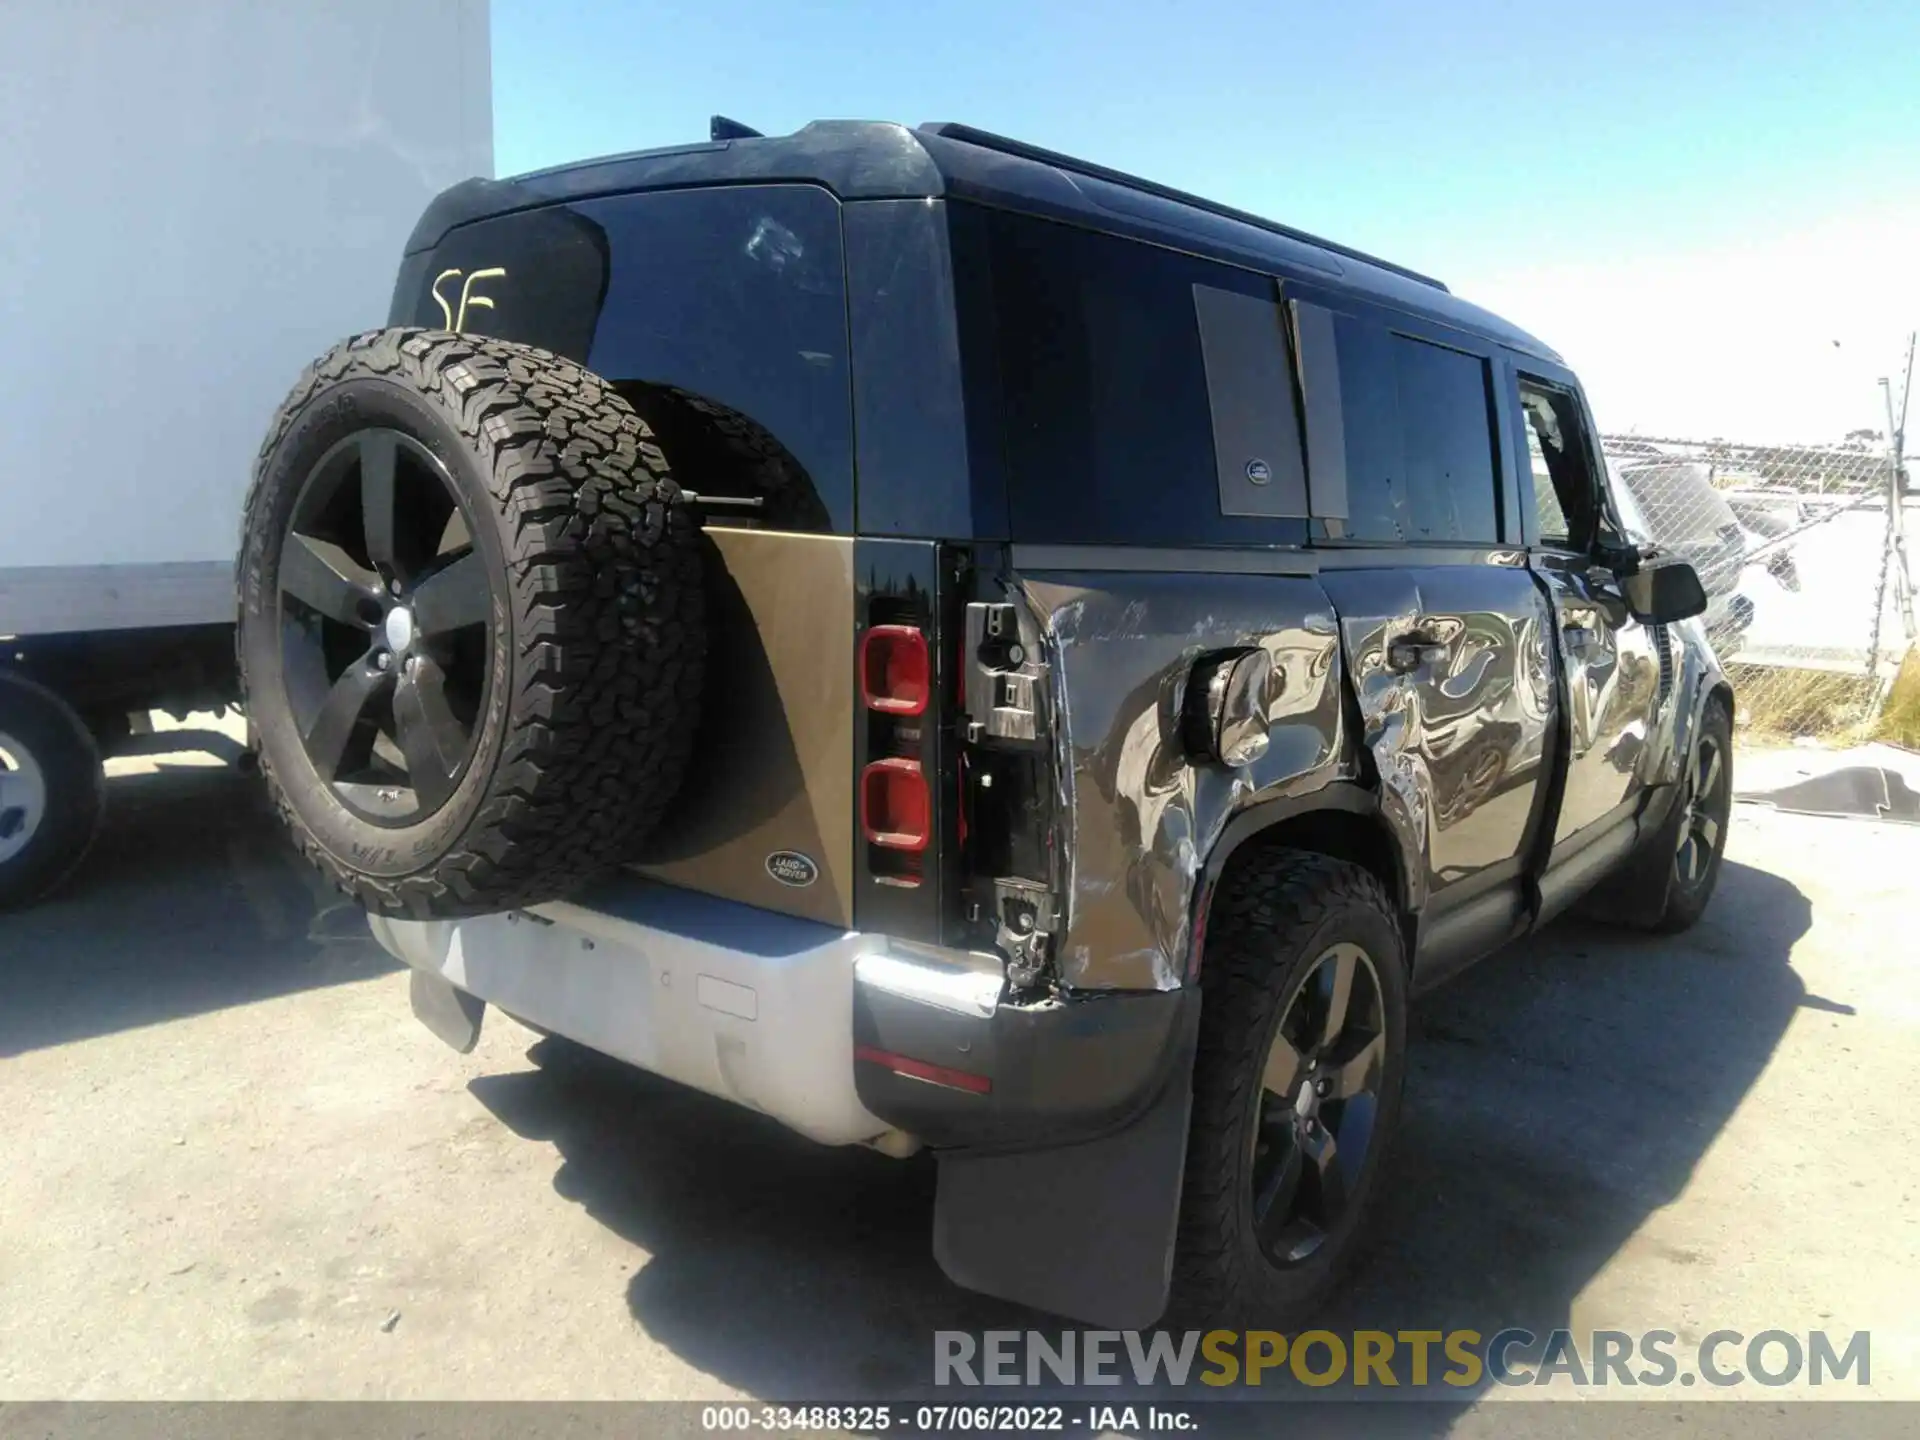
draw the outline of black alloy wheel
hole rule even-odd
[[[1682,797],[1683,817],[1679,826],[1673,863],[1673,884],[1689,894],[1705,887],[1719,857],[1730,816],[1731,796],[1731,769],[1725,750],[1725,740],[1717,726],[1704,726],[1686,776]]]
[[[254,470],[237,573],[240,682],[267,791],[300,850],[327,878],[376,914],[439,920],[518,909],[571,894],[626,861],[659,822],[688,768],[705,682],[703,539],[652,431],[609,383],[559,355],[486,337],[395,327],[348,338],[308,365],[274,417]]]
[[[1200,1008],[1186,1164],[1171,1292],[1171,1324],[1256,1326],[1287,1331],[1308,1319],[1365,1252],[1378,1226],[1383,1175],[1400,1115],[1406,1069],[1408,991],[1403,920],[1381,876],[1331,856],[1273,845],[1231,860],[1211,904],[1200,958]]]
[[[1374,960],[1359,944],[1338,943],[1320,955],[1288,999],[1269,1048],[1250,1140],[1253,1219],[1259,1247],[1272,1265],[1293,1266],[1311,1256],[1340,1225],[1372,1144],[1386,1068],[1387,1038],[1381,987]]]
[[[281,647],[288,702],[308,761],[349,812],[378,826],[414,826],[441,809],[474,756],[479,719],[486,711],[496,607],[500,602],[447,468],[422,442],[396,429],[370,428],[352,434],[327,450],[309,472],[292,512],[280,553]]]

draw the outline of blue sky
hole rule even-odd
[[[1653,323],[1669,347],[1674,308],[1698,303],[1699,281],[1723,288],[1741,257],[1764,278],[1771,246],[1857,270],[1908,262],[1885,296],[1851,274],[1842,347],[1880,374],[1917,312],[1878,322],[1886,308],[1920,312],[1920,229],[1920,70],[1920,3],[1778,5],[1697,0],[1452,5],[1376,0],[1321,5],[1184,3],[798,3],[620,4],[605,0],[493,0],[496,170],[503,174],[590,155],[701,138],[715,110],[776,134],[817,118],[960,119],[1214,196],[1428,271],[1540,332],[1582,366],[1582,345],[1618,378],[1619,423],[1666,429],[1699,411],[1633,400],[1629,354]],[[1691,322],[1695,329],[1762,333],[1739,308],[1762,298],[1728,292]],[[1751,402],[1692,425],[1782,423],[1777,404]],[[1850,392],[1872,383],[1797,348],[1790,353]],[[1804,426],[1842,423],[1809,407]]]

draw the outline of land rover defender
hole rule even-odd
[[[368,909],[377,938],[411,968],[415,1011],[443,1039],[470,1048],[486,1007],[772,1116],[818,1141],[937,1156],[933,1248],[958,1284],[1100,1324],[1145,1326],[1168,1308],[1284,1328],[1315,1306],[1358,1252],[1401,1106],[1409,996],[1592,896],[1610,917],[1658,931],[1691,925],[1712,894],[1730,813],[1732,695],[1700,627],[1701,580],[1621,519],[1578,380],[1543,343],[1410,270],[1162,186],[963,126],[817,123],[780,138],[717,120],[711,141],[453,187],[423,214],[400,267],[388,329],[344,341],[301,376],[261,447],[239,564],[240,655],[265,778],[303,851]]]

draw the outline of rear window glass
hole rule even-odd
[[[1274,301],[1274,279],[1120,238],[1003,212],[987,212],[986,245],[991,272],[1009,483],[1009,508],[1014,539],[1049,543],[1155,545],[1298,542],[1304,535],[1304,521],[1222,514],[1208,383],[1196,305],[1196,286]],[[1291,407],[1291,395],[1275,395],[1275,406]]]

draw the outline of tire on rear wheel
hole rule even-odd
[[[652,432],[600,378],[547,352],[482,337],[392,328],[343,341],[305,371],[268,430],[247,501],[239,573],[241,678],[269,791],[302,851],[332,880],[373,912],[422,918],[459,916],[531,905],[569,893],[626,857],[663,812],[685,768],[700,701],[705,645],[700,535]]]
[[[1369,1243],[1383,1159],[1397,1127],[1405,1072],[1407,993],[1404,941],[1392,901],[1377,877],[1354,865],[1310,852],[1275,849],[1253,857],[1224,884],[1210,911],[1201,972],[1202,1008],[1188,1151],[1170,1313],[1179,1323],[1224,1323],[1288,1330],[1317,1309]],[[1336,1042],[1317,1060],[1301,1045],[1290,1081],[1276,1082],[1299,1098],[1271,1094],[1276,1034],[1311,1041],[1320,996],[1338,994],[1342,965],[1349,974]],[[1286,1203],[1298,1203],[1298,1218],[1276,1214],[1288,1169],[1275,1163],[1287,1143],[1302,1141],[1303,1166],[1330,1155],[1345,1199],[1332,1209],[1317,1170],[1298,1170]],[[1257,1188],[1267,1195],[1272,1222],[1262,1227]],[[1365,1111],[1355,1108],[1362,1085],[1345,1081],[1370,1078]]]
[[[66,702],[39,684],[17,674],[0,674],[0,910],[23,907],[46,896],[74,872],[96,839],[104,808],[104,777],[99,752],[85,724]]]

